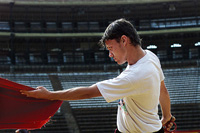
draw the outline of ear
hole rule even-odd
[[[121,38],[121,40],[124,46],[128,45],[127,44],[128,38],[126,35],[122,35]]]

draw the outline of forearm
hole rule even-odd
[[[165,116],[172,114],[171,113],[170,99],[169,94],[167,93],[163,94],[161,94],[160,99],[160,104],[162,111],[162,115]]]
[[[49,91],[44,87],[41,86],[36,88],[36,90],[29,91],[21,90],[21,93],[27,96],[27,97],[31,97],[40,99],[57,100],[74,100],[87,99],[89,98],[101,96],[101,94],[98,89],[96,85],[94,83],[94,85],[87,87],[79,87],[66,90],[58,91]]]
[[[75,88],[74,88],[66,90],[58,91],[54,91],[50,92],[49,97],[52,100],[75,100],[86,99],[94,97],[89,93],[88,92],[88,87],[77,87]]]
[[[171,107],[170,98],[167,88],[165,86],[164,81],[161,82],[160,95],[160,105],[162,110],[162,114],[164,118],[171,118]]]

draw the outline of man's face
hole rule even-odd
[[[114,39],[111,40],[109,40],[105,41],[106,47],[109,52],[109,57],[114,59],[115,61],[116,62],[120,65],[125,63],[126,61],[126,53],[125,48],[121,40],[119,43]]]

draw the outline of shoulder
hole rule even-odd
[[[160,62],[159,59],[156,54],[155,54],[149,50],[144,50],[146,51],[149,58],[150,59],[151,59],[157,62]]]

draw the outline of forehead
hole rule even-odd
[[[118,42],[114,39],[110,40],[106,40],[105,43],[106,47],[112,46]]]

